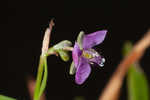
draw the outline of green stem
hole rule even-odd
[[[43,92],[46,86],[47,79],[48,75],[47,66],[47,56],[49,56],[57,53],[52,49],[49,50],[49,51],[42,56],[41,54],[40,58],[40,62],[39,63],[37,76],[35,88],[34,95],[34,99],[32,100],[39,100],[41,95],[42,95]],[[64,48],[68,51],[70,51],[74,48]]]
[[[39,97],[38,97],[39,99],[42,94],[46,86],[47,79],[48,75],[47,66],[47,58],[45,56],[44,63],[44,74],[43,78],[40,89],[39,93]]]
[[[43,73],[43,69],[44,65],[43,67],[44,61],[44,57],[42,56],[40,56],[40,60],[38,70],[37,76],[35,89],[34,94],[34,100],[39,100],[38,96],[39,94],[41,82]]]

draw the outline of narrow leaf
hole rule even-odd
[[[138,68],[136,64],[134,64],[129,70],[127,77],[128,91],[129,99],[127,100],[150,100],[149,95],[150,94],[149,91],[148,82],[144,73],[140,68],[139,66]]]
[[[128,94],[128,100],[148,100],[150,99],[149,96],[150,93],[149,92],[148,82],[145,75],[140,66],[136,63],[133,64],[129,66],[131,66],[128,71],[127,78]],[[123,52],[124,56],[125,56],[129,53],[132,48],[132,44],[129,42],[127,42],[124,47]]]
[[[0,95],[0,100],[17,100],[15,99],[7,96],[1,95]]]

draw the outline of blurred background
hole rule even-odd
[[[29,96],[27,88],[27,79],[30,75],[36,78],[36,74],[38,65],[39,58],[41,51],[42,41],[45,30],[48,26],[50,19],[54,18],[55,23],[55,27],[53,29],[51,37],[51,46],[57,43],[62,40],[68,39],[74,43],[78,34],[81,30],[85,31],[87,34],[98,30],[107,29],[108,33],[106,37],[104,42],[96,47],[100,54],[105,57],[106,61],[104,68],[96,67],[92,67],[92,72],[89,78],[83,85],[79,86],[74,83],[74,76],[69,76],[69,69],[72,58],[68,63],[64,62],[58,57],[54,56],[48,57],[48,81],[46,89],[46,94],[47,100],[72,100],[76,96],[84,96],[86,100],[97,100],[97,99],[114,71],[122,58],[122,47],[126,40],[130,40],[134,43],[141,38],[146,31],[150,28],[149,3],[145,1],[140,2],[136,1],[124,0],[115,0],[83,1],[65,1],[61,0],[37,1],[31,1],[9,0],[8,3],[9,12],[8,13],[8,25],[7,29],[9,42],[8,40],[7,66],[1,67],[0,74],[0,93],[6,95],[17,98],[19,100],[29,100]],[[150,55],[150,49],[148,49],[143,57],[140,62],[140,63],[146,74],[150,81],[150,61],[149,63]],[[120,100],[127,100],[126,79],[122,88]]]

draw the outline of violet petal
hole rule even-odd
[[[101,56],[97,56],[99,57],[95,57],[91,59],[89,59],[89,62],[98,64],[98,65],[102,67],[102,66],[104,62],[101,60],[105,58],[101,58]]]
[[[84,36],[83,41],[83,48],[85,49],[92,48],[92,47],[97,45],[103,42],[104,39],[106,35],[107,31],[108,30],[103,30],[101,31],[97,31],[95,32]]]
[[[87,59],[83,57],[80,57],[80,61],[76,71],[75,82],[80,85],[83,84],[90,74],[91,70],[90,64],[89,64]]]
[[[81,56],[82,51],[81,51],[79,46],[75,41],[75,43],[72,53],[73,60],[76,68],[77,68],[78,64],[79,56]]]

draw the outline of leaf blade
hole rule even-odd
[[[7,96],[1,95],[0,95],[0,100],[17,100],[15,99]]]
[[[141,69],[139,71],[139,66],[138,68],[136,64],[133,64],[132,67],[130,67],[127,77],[128,87],[129,96],[129,100],[149,100],[149,91],[148,82],[144,73]]]
[[[127,74],[127,79],[128,95],[128,100],[148,100],[150,99],[149,96],[149,91],[148,82],[146,77],[143,71],[139,65],[138,63],[133,63],[135,64],[130,65],[130,67]],[[130,52],[132,48],[132,43],[128,41],[124,46],[123,52],[124,56],[128,55],[129,51]]]

